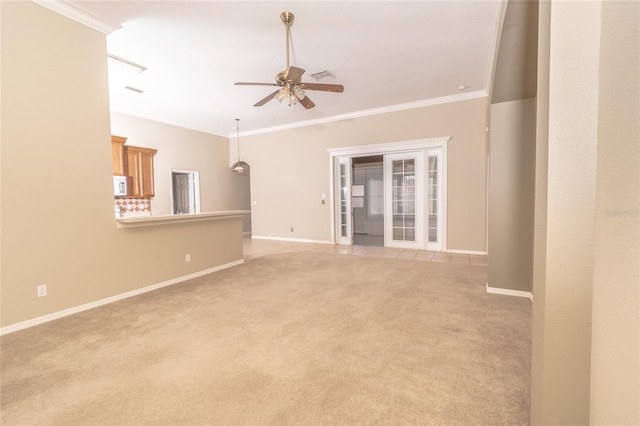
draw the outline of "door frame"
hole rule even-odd
[[[437,148],[441,149],[441,165],[440,169],[441,195],[440,200],[441,212],[440,233],[440,251],[447,251],[447,146],[452,137],[449,136],[394,142],[334,148],[327,149],[329,156],[329,162],[330,194],[329,198],[330,206],[329,212],[331,243],[338,243],[337,235],[335,180],[336,166],[339,158],[345,157],[349,158],[380,155],[408,152],[423,151],[426,160],[427,150]],[[428,239],[425,234],[423,238],[426,247]],[[424,197],[425,203],[424,207],[426,210],[426,197]],[[424,232],[429,232],[426,225]]]

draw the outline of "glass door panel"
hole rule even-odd
[[[336,224],[336,232],[337,236],[336,241],[339,244],[352,244],[351,219],[351,197],[350,193],[351,183],[351,159],[348,157],[340,157],[336,159],[335,170],[336,174],[335,178],[336,186],[336,215],[337,219]]]
[[[422,209],[416,206],[420,206],[422,179],[422,153],[403,153],[401,154],[389,154],[385,156],[386,186],[388,196],[387,211],[385,218],[386,227],[385,238],[385,246],[394,247],[421,248],[422,241],[420,229],[422,229]]]
[[[427,213],[427,241],[426,248],[432,250],[440,250],[441,246],[441,231],[442,213],[440,208],[442,195],[441,172],[441,149],[427,151],[427,166],[426,197],[427,203],[426,207]]]

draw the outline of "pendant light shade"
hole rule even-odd
[[[239,119],[236,118],[237,143],[238,157],[237,155],[238,161],[231,166],[231,171],[235,173],[244,173],[249,171],[249,165],[245,162],[240,160],[240,149],[239,126]]]

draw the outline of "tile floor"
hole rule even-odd
[[[245,236],[244,241],[244,258],[247,260],[273,253],[306,250],[355,255],[409,259],[417,261],[445,262],[452,263],[460,263],[484,266],[487,266],[487,256],[479,255],[457,254],[430,251],[426,250],[403,249],[379,247],[338,245],[311,243],[292,242],[260,239],[253,239],[249,236]]]

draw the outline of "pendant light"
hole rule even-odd
[[[240,119],[236,118],[237,144],[238,156],[237,154],[238,161],[231,166],[231,168],[232,172],[237,173],[244,173],[249,170],[249,166],[247,163],[240,160],[240,148],[239,125],[239,120]]]

